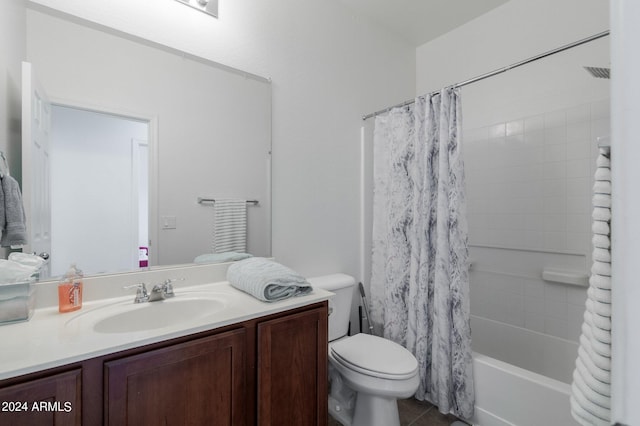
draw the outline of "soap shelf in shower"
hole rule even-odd
[[[556,283],[560,283],[565,284],[582,287],[588,287],[589,283],[589,276],[582,272],[577,271],[567,270],[548,268],[544,268],[542,274],[543,280]]]

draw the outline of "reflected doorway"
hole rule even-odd
[[[134,270],[140,267],[141,256],[146,252],[141,247],[148,247],[149,235],[148,210],[149,200],[148,163],[149,159],[148,148],[149,122],[134,118],[93,111],[62,105],[52,105],[51,126],[51,235],[51,276],[63,275],[71,263],[76,263],[87,274]]]

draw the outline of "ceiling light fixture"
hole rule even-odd
[[[218,16],[218,0],[175,0],[181,3],[191,7],[195,9],[208,14],[217,18]]]

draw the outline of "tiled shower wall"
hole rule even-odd
[[[471,269],[471,314],[574,341],[578,341],[586,297],[586,288],[542,281],[542,269],[549,268],[566,269],[587,274],[590,267],[591,239],[591,194],[597,149],[596,137],[609,136],[609,100],[603,100],[572,107],[464,131],[464,155],[467,185],[469,236],[473,265]]]

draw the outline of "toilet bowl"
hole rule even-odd
[[[335,293],[329,302],[329,379],[330,383],[329,410],[330,414],[345,426],[400,426],[397,404],[397,398],[409,398],[415,393],[419,385],[418,364],[412,353],[395,342],[379,337],[362,333],[347,337],[352,295],[355,288],[355,279],[343,273],[309,279],[311,284]]]
[[[355,405],[350,424],[354,426],[399,426],[399,419],[396,398],[407,398],[412,396],[417,390],[419,383],[417,362],[414,356],[407,350],[394,342],[375,336],[364,334],[357,334],[350,337],[344,338],[330,344],[329,351],[329,361],[346,385],[356,393]],[[330,407],[330,412],[337,407]],[[343,415],[340,420],[345,420]]]

